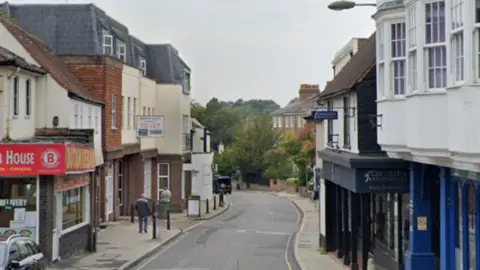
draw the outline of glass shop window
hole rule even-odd
[[[37,217],[36,206],[37,196],[36,179],[25,178],[27,179],[18,178],[16,179],[3,179],[0,182],[0,235],[20,234],[35,239]]]
[[[380,242],[384,244],[389,250],[394,251],[395,249],[395,210],[395,196],[385,193],[383,194],[378,194],[376,198],[376,209],[374,218],[375,226],[375,238]]]
[[[63,202],[62,229],[66,229],[81,223],[84,221],[84,213],[83,209],[84,201],[83,188],[72,188],[74,189],[67,190],[62,192]]]

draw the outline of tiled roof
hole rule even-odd
[[[370,36],[368,40],[359,43],[359,49],[356,54],[354,54],[350,60],[332,80],[328,82],[324,90],[320,94],[319,99],[325,99],[340,94],[351,89],[357,82],[361,81],[370,70],[375,67],[376,63],[375,33]]]
[[[319,95],[315,95],[307,99],[300,101],[296,101],[289,104],[282,108],[278,109],[274,111],[269,115],[274,116],[289,114],[309,114],[312,108],[316,106],[317,104],[316,100],[317,100]]]
[[[70,93],[83,99],[96,103],[103,103],[103,102],[95,98],[89,90],[83,86],[77,78],[60,58],[53,54],[51,50],[47,46],[34,36],[29,34],[18,26],[0,18],[0,21],[17,40],[36,61],[43,68],[63,87]]]
[[[0,66],[12,66],[19,67],[26,70],[36,73],[42,74],[46,74],[47,72],[42,68],[32,64],[30,64],[23,58],[6,49],[7,48],[0,47]]]

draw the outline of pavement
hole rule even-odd
[[[299,227],[300,221],[298,213],[295,207],[290,201],[280,197],[268,195],[264,192],[251,192],[235,191],[228,197],[231,201],[230,209],[224,213],[212,219],[201,222],[189,230],[173,244],[146,260],[134,269],[139,270],[180,270],[254,270],[258,269],[267,270],[301,270],[294,259],[294,244],[292,240]]]
[[[294,203],[303,216],[303,220],[300,229],[295,238],[295,246],[294,255],[299,265],[301,270],[311,270],[324,269],[332,270],[349,269],[336,261],[335,259],[328,255],[323,255],[318,252],[319,244],[319,215],[318,210],[315,206],[317,202],[314,202],[310,199],[301,197],[295,194],[279,193],[272,193],[272,194],[289,199]]]
[[[167,230],[165,221],[157,221],[157,239],[152,239],[152,220],[149,221],[149,234],[138,234],[138,221],[132,224],[129,217],[121,218],[120,222],[110,222],[107,228],[99,232],[98,239],[97,252],[93,253],[86,253],[63,260],[51,265],[50,269],[77,270],[125,270],[133,268],[147,258],[157,253],[183,235],[189,230],[203,221],[213,218],[225,212],[230,206],[228,198],[224,207],[217,207],[217,210],[210,209],[208,215],[205,208],[201,218],[188,218],[186,212],[171,214],[171,230]]]

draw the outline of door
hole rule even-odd
[[[106,200],[105,207],[105,220],[109,221],[109,215],[113,213],[114,205],[114,173],[113,166],[112,164],[108,166],[107,175],[105,181],[105,196]]]
[[[61,210],[63,205],[62,198],[62,192],[56,192],[55,195],[55,200],[53,214],[54,212],[54,227],[52,231],[52,256],[51,260],[54,261],[59,260],[59,240],[60,234],[62,227],[62,214]]]
[[[146,160],[144,164],[144,192],[143,192],[147,198],[152,198],[152,193],[151,189],[152,181],[152,164],[151,160]]]

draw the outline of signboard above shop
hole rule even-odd
[[[137,116],[137,137],[163,137],[164,135],[164,116],[157,115],[153,115],[151,116]]]

